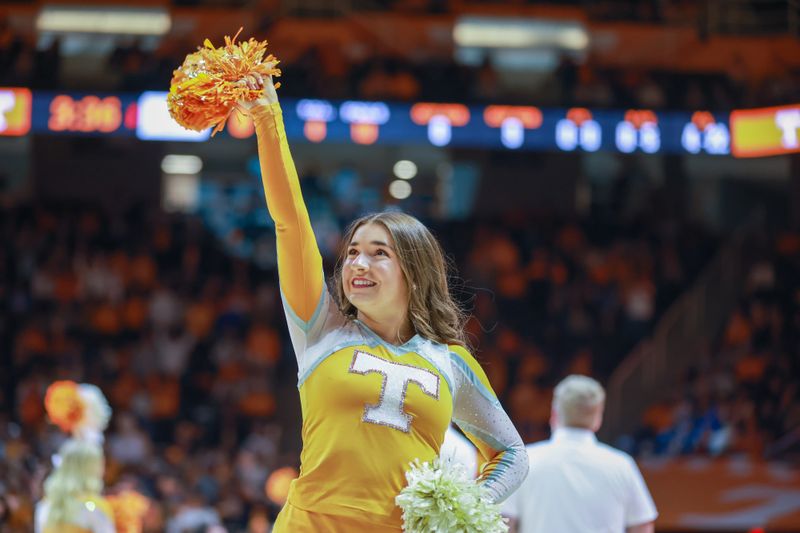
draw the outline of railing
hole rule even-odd
[[[607,406],[602,434],[605,439],[613,439],[636,428],[645,409],[656,401],[663,399],[665,392],[675,385],[686,369],[701,362],[708,354],[704,348],[718,333],[741,295],[743,282],[750,265],[746,252],[748,243],[755,230],[763,223],[764,214],[759,210],[737,229],[703,272],[697,282],[672,305],[658,323],[652,337],[641,342],[613,373],[607,387]]]
[[[279,0],[282,14],[301,17],[336,17],[349,15],[355,13],[384,12],[396,9],[398,2],[381,0]]]
[[[354,10],[353,0],[281,0],[281,10],[283,15],[287,15],[301,17],[335,17],[348,14]]]
[[[788,21],[789,32],[796,37],[800,37],[800,0],[789,0]]]
[[[708,4],[708,30],[713,33],[740,34],[752,34],[773,35],[786,33],[796,36],[800,36],[800,0],[710,0]]]
[[[551,3],[555,6],[570,6],[583,9],[590,18],[597,20],[623,20],[674,25],[698,25],[713,33],[754,34],[767,34],[788,33],[800,37],[800,0],[704,0],[689,4],[669,0],[658,3],[638,3],[627,0],[608,0],[600,3],[589,0],[561,0]],[[434,3],[373,0],[279,0],[282,13],[297,16],[341,16],[355,12],[384,11],[399,10],[420,13],[432,10],[438,13],[449,10],[461,11],[480,6],[500,5],[494,0],[461,0],[454,2],[443,1]],[[172,0],[177,2],[195,0]]]
[[[777,440],[766,449],[764,453],[765,458],[769,460],[775,460],[784,459],[790,456],[797,457],[800,452],[800,426],[798,426],[789,431],[782,437]]]

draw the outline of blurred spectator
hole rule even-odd
[[[742,301],[732,313],[714,345],[709,364],[692,370],[681,383],[679,397],[652,405],[645,412],[636,440],[636,448],[640,454],[668,455],[694,453],[705,453],[714,456],[724,453],[742,453],[759,456],[770,453],[771,446],[795,428],[800,421],[797,409],[793,407],[800,399],[798,356],[799,341],[797,323],[800,316],[800,292],[796,288],[788,291],[776,289],[780,287],[798,287],[800,280],[800,241],[796,234],[782,234],[774,241],[770,252],[754,262],[747,277]]]
[[[45,47],[37,49],[34,55],[33,72],[31,83],[32,87],[37,89],[54,90],[60,87],[61,59],[61,42],[59,38],[53,38]]]
[[[220,518],[217,512],[205,502],[203,496],[196,492],[190,492],[183,502],[178,508],[176,515],[166,523],[166,533],[181,533],[199,531],[206,533],[210,531],[213,526],[221,526]]]
[[[0,20],[0,82],[7,83],[14,79],[14,72],[21,55],[25,46],[21,36],[12,28],[8,18],[2,17]]]
[[[148,436],[139,428],[135,419],[130,413],[122,412],[115,414],[114,419],[116,429],[108,440],[108,454],[110,459],[122,465],[134,465],[143,463],[151,454],[151,442]]]
[[[419,84],[408,68],[402,68],[399,61],[393,58],[376,58],[372,63],[371,67],[358,85],[359,94],[361,98],[372,100],[385,100],[406,101],[413,100],[419,95],[420,89]]]

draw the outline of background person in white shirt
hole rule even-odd
[[[440,457],[462,464],[466,471],[473,479],[478,477],[479,471],[479,453],[477,449],[470,441],[451,425],[446,431],[443,443],[440,449]]]
[[[586,376],[571,375],[562,381],[555,389],[551,413],[551,426],[553,431],[551,439],[527,447],[530,460],[529,475],[520,487],[503,505],[503,514],[511,519],[512,532],[529,533],[652,533],[657,510],[636,464],[629,455],[597,441],[595,432],[601,427],[606,394],[598,382]]]

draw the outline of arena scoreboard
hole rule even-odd
[[[0,135],[9,136],[23,136],[27,134],[31,128],[32,95],[30,90],[23,88],[0,88]]]
[[[736,157],[758,157],[796,152],[800,152],[800,105],[733,111],[731,115],[730,121],[733,132],[733,152]]]
[[[285,99],[281,100],[289,140],[312,143],[399,144],[510,150],[585,152],[608,151],[622,153],[732,155],[736,157],[760,157],[800,151],[800,105],[719,113],[706,110],[680,111],[660,111],[645,109],[542,108],[528,105],[474,105],[430,102],[400,103],[374,101],[305,99]],[[183,129],[172,120],[167,111],[166,92],[150,91],[138,94],[32,92],[25,88],[0,88],[0,135],[19,136],[33,134],[134,137],[143,140],[201,142],[210,138],[210,131],[196,132]],[[254,129],[250,120],[234,112],[220,135],[243,139],[254,137]]]

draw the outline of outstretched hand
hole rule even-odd
[[[279,102],[272,77],[257,73],[253,73],[240,80],[237,83],[244,85],[251,89],[256,90],[263,89],[263,95],[255,101],[238,100],[237,104],[237,108],[245,114],[249,115],[252,108],[258,105],[267,105]]]

